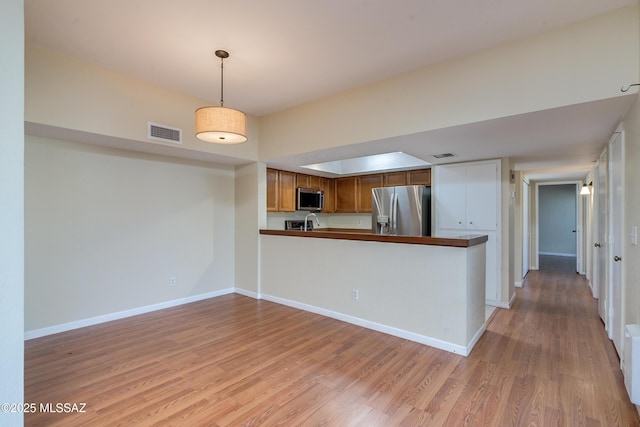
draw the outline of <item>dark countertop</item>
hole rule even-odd
[[[316,230],[312,231],[276,230],[261,229],[260,234],[266,235],[333,239],[383,242],[439,246],[460,247],[469,247],[484,243],[489,239],[486,235],[462,235],[455,238],[432,237],[375,235],[368,232],[353,232],[352,230],[340,231],[333,230],[329,231]]]

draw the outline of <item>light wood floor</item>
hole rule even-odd
[[[72,414],[33,413],[25,415],[25,425],[96,426],[195,425],[263,425],[394,426],[398,425],[571,426],[639,426],[639,419],[625,391],[616,353],[606,335],[584,280],[563,259],[543,258],[540,271],[530,273],[511,310],[498,309],[472,354],[466,358],[317,315],[237,295],[231,295],[29,341],[25,349],[25,402],[86,403],[86,413]]]

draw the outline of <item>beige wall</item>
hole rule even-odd
[[[195,162],[94,146],[86,144],[27,136],[25,155],[25,200],[26,284],[25,330],[29,331],[234,287],[234,174],[234,170]],[[177,286],[169,287],[169,278],[176,277]]]
[[[24,191],[23,187],[24,165],[23,161],[24,145],[24,96],[23,87],[24,77],[23,44],[24,33],[23,0],[0,1],[0,83],[0,126],[3,131],[0,148],[0,239],[0,340],[2,347],[0,354],[0,403],[23,403],[23,370],[24,264],[24,212],[23,207]],[[4,425],[22,425],[23,413],[4,413],[0,413],[0,422]]]
[[[408,134],[596,100],[620,96],[619,82],[636,81],[638,74],[638,33],[637,7],[627,7],[578,23],[523,40],[425,68],[261,118],[260,123],[260,160],[265,161],[282,156]]]
[[[236,291],[256,298],[260,293],[259,285],[259,240],[258,229],[267,228],[266,201],[264,188],[266,188],[266,165],[256,162],[249,165],[236,167],[235,190],[235,283]]]
[[[129,148],[142,150],[147,146],[165,146],[173,150],[176,145],[148,140],[147,135],[147,121],[182,129],[183,144],[180,149],[213,154],[252,161],[257,160],[259,139],[258,124],[255,118],[248,116],[248,140],[245,144],[232,145],[210,144],[195,139],[195,108],[210,104],[204,100],[184,95],[159,86],[61,55],[44,49],[27,46],[25,53],[25,92],[26,96],[25,121],[61,129],[67,132],[77,132],[110,137],[104,142],[114,144],[113,139],[125,139]]]

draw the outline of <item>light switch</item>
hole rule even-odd
[[[638,227],[636,226],[632,226],[631,231],[631,243],[634,247],[635,246],[637,245],[638,233]]]

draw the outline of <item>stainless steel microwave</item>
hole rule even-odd
[[[316,189],[298,187],[296,193],[296,210],[309,211],[321,211],[324,207],[324,194],[322,190]]]

